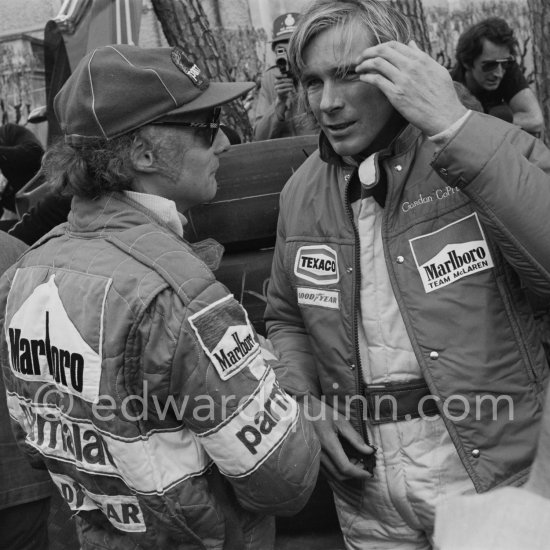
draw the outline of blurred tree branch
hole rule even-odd
[[[546,144],[550,146],[550,5],[547,0],[528,0],[531,24],[533,35],[533,51],[535,80],[538,99],[542,109],[544,117],[544,133],[543,138]]]
[[[422,0],[390,0],[390,4],[408,17],[412,27],[414,39],[419,47],[431,56],[432,52],[430,38],[423,7]]]
[[[199,0],[152,0],[153,9],[161,25],[168,44],[181,47],[187,56],[197,64],[210,80],[217,81],[235,81],[231,67],[227,66],[216,39],[210,27],[209,22]],[[224,109],[224,123],[236,130],[240,133],[244,141],[250,141],[252,137],[252,129],[248,117],[241,100],[235,100]]]

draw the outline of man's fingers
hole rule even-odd
[[[276,83],[275,85],[275,89],[277,93],[285,93],[287,94],[293,91],[293,89],[294,89],[292,84],[286,84]]]
[[[389,100],[396,92],[396,88],[393,82],[381,74],[372,72],[372,73],[359,74],[359,79],[364,82],[376,86]]]
[[[288,76],[282,75],[278,76],[276,75],[275,77],[277,82],[282,83],[286,83],[292,85],[293,85],[293,79]]]
[[[374,448],[366,444],[361,437],[349,423],[343,423],[338,425],[338,439],[344,451],[348,455],[354,452],[354,450],[365,455],[369,455],[374,452]]]
[[[399,76],[401,72],[394,64],[381,57],[375,57],[364,60],[355,67],[355,71],[360,75],[372,73],[383,75],[386,78],[394,82]]]
[[[416,50],[405,44],[393,41],[375,45],[365,49],[355,60],[355,64],[358,64],[367,59],[379,57],[383,58],[395,65],[399,65],[410,62],[411,59],[416,57],[423,52],[417,48]]]
[[[321,456],[321,466],[326,473],[331,478],[341,481],[352,478],[371,479],[372,475],[360,466],[357,466],[346,458],[345,454],[339,462],[335,462],[331,456],[323,452]]]

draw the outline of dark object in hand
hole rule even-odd
[[[352,445],[348,440],[343,437],[339,436],[339,441],[344,451],[349,459],[354,463],[359,462],[364,470],[368,471],[372,475],[374,475],[374,470],[376,463],[376,447],[372,454],[363,454]]]
[[[274,50],[275,54],[275,60],[276,64],[280,71],[282,75],[286,77],[293,78],[293,76],[289,68],[289,64],[287,51],[285,47],[281,45],[277,45]]]

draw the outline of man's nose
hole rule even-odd
[[[334,83],[329,81],[325,83],[323,87],[320,105],[320,109],[325,112],[330,112],[341,107],[343,103],[339,87]]]
[[[220,154],[228,150],[230,146],[230,143],[228,138],[221,128],[219,129],[213,144],[215,154]]]
[[[500,77],[501,79],[504,75],[506,69],[504,69],[501,63],[498,63],[497,66],[493,72],[494,75]]]

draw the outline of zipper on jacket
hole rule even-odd
[[[355,242],[354,251],[354,256],[353,291],[354,295],[352,327],[352,335],[354,344],[355,366],[356,395],[364,396],[365,384],[362,375],[362,368],[360,356],[358,332],[358,312],[360,308],[360,247],[359,234],[355,222],[349,198],[349,189],[351,177],[351,172],[345,169],[345,208],[351,223],[353,229]],[[364,412],[363,401],[359,399],[357,405],[359,416],[359,422],[360,434],[367,445],[371,446],[368,435],[364,418]]]

